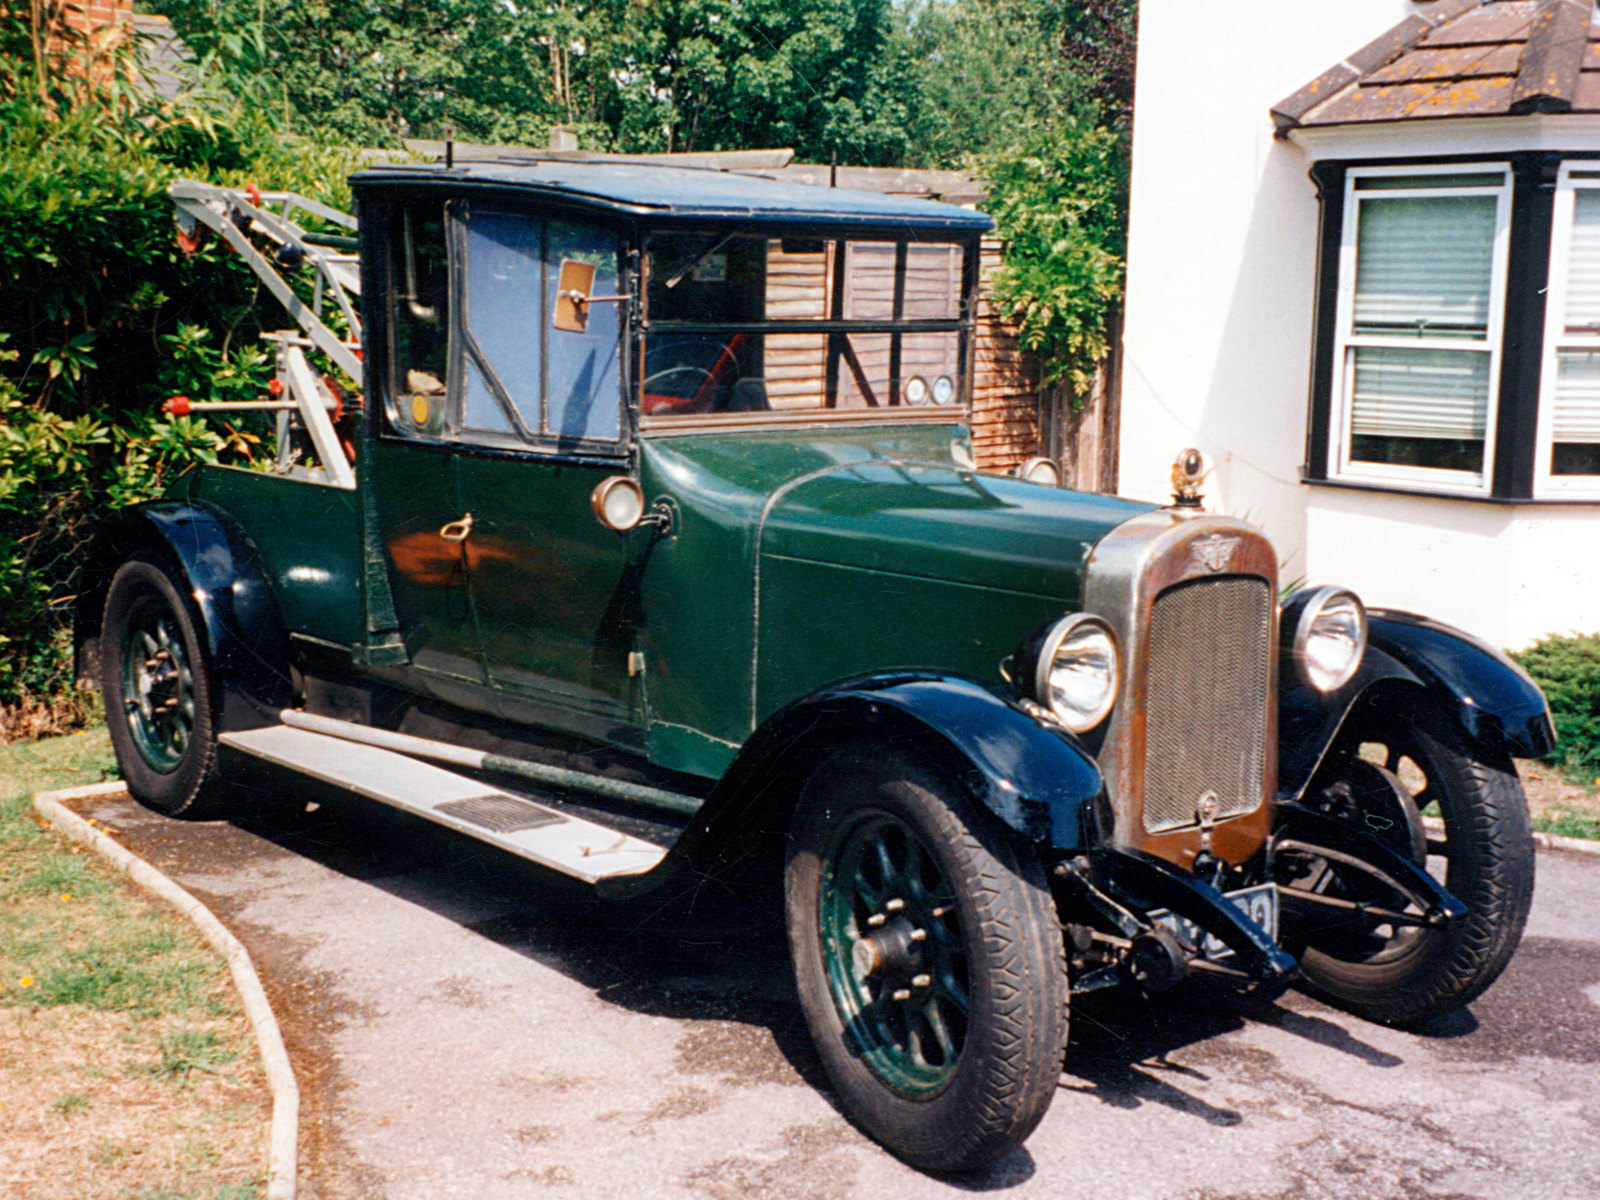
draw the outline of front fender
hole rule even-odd
[[[868,735],[915,742],[1009,828],[1030,840],[1064,850],[1079,850],[1107,818],[1097,806],[1105,788],[1097,765],[1069,733],[1016,707],[1015,703],[966,678],[923,672],[901,672],[863,676],[842,681],[798,700],[772,716],[748,740],[673,851],[702,862],[746,829],[780,815],[784,828],[804,777],[828,750],[848,739]]]
[[[1547,755],[1555,745],[1555,730],[1543,694],[1527,674],[1504,654],[1471,635],[1433,619],[1397,610],[1369,610],[1368,647],[1356,676],[1342,688],[1325,695],[1303,684],[1288,666],[1281,674],[1279,790],[1282,799],[1299,798],[1356,704],[1363,702],[1391,707],[1430,702],[1452,717],[1473,742],[1526,758]]]
[[[144,557],[182,575],[173,582],[193,600],[201,619],[201,633],[213,674],[213,687],[220,700],[219,731],[243,729],[276,723],[279,710],[292,704],[293,689],[289,674],[289,647],[275,595],[260,557],[238,523],[221,510],[202,502],[159,502],[124,510],[100,534],[90,552],[86,585],[79,598],[75,624],[80,651],[80,674],[88,674],[98,656],[98,638],[106,591],[117,568],[130,558]]]

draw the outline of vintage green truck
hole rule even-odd
[[[970,1170],[1016,1147],[1039,1122],[1059,1082],[1071,995],[1108,986],[1163,990],[1202,972],[1270,997],[1297,981],[1368,1019],[1416,1025],[1469,1002],[1499,975],[1518,942],[1532,892],[1532,837],[1511,756],[1546,753],[1554,735],[1542,694],[1502,653],[1421,616],[1373,610],[1335,586],[1282,593],[1274,549],[1245,522],[1203,510],[1200,455],[1180,454],[1168,507],[1052,487],[1047,466],[1008,476],[974,469],[968,428],[980,241],[988,217],[932,202],[644,163],[555,161],[376,167],[351,178],[359,221],[293,198],[177,184],[183,236],[220,235],[259,270],[305,333],[277,335],[283,396],[276,471],[202,468],[103,531],[77,608],[82,670],[101,684],[124,779],[139,800],[173,817],[225,812],[231,779],[263,759],[395,805],[622,897],[742,863],[781,874],[797,994],[841,1107],[902,1159],[927,1170]],[[348,394],[315,376],[305,352],[319,351],[359,386]],[[311,270],[311,301],[280,278]]]

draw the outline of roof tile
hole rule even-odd
[[[1522,53],[1521,44],[1491,46],[1462,46],[1439,49],[1417,48],[1386,67],[1369,75],[1363,82],[1370,84],[1384,84],[1516,74]]]
[[[1586,47],[1593,0],[1547,0],[1533,21],[1512,100],[1512,112],[1568,111],[1576,87],[1581,58]]]
[[[1347,57],[1346,61],[1363,75],[1386,65],[1418,43],[1433,30],[1433,26],[1416,13],[1411,15]]]
[[[1495,43],[1526,40],[1528,29],[1539,8],[1539,0],[1503,0],[1487,5],[1442,24],[1427,37],[1423,44],[1432,47]]]

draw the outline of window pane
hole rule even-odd
[[[442,434],[448,343],[448,272],[442,207],[438,203],[399,208],[390,216],[390,284],[393,297],[391,350],[392,358],[391,394],[395,402],[391,420],[394,429],[407,435],[433,437]]]
[[[894,243],[878,242],[852,242],[847,245],[843,314],[846,319],[867,320],[892,320],[895,279],[896,248]]]
[[[956,333],[903,334],[900,370],[901,380],[901,403],[914,406],[954,404],[960,398],[957,394],[959,339]],[[926,389],[914,383],[921,378]]]
[[[831,278],[832,242],[772,239],[768,241],[765,318],[776,321],[823,319],[829,317],[828,292]]]
[[[1491,357],[1487,352],[1359,347],[1351,349],[1353,373],[1350,438],[1352,460],[1481,472]]]
[[[1491,196],[1442,196],[1438,197],[1365,199],[1360,204],[1354,310],[1355,333],[1484,337],[1487,331],[1497,199]]]
[[[619,380],[620,302],[589,303],[586,331],[579,333],[548,329],[548,433],[563,440],[588,439],[615,440],[620,437],[620,384]],[[595,227],[554,221],[548,225],[549,307],[553,312],[561,262],[568,258],[596,265],[591,295],[616,296],[620,290],[618,274],[618,241],[615,234]]]
[[[1568,263],[1567,291],[1565,301],[1564,326],[1567,333],[1600,333],[1600,189],[1585,188],[1576,190]]]
[[[470,430],[514,434],[513,426],[479,371],[469,362],[466,368],[463,427]]]
[[[541,223],[524,217],[500,213],[472,211],[466,222],[466,323],[474,341],[530,431],[538,431],[541,388],[540,346],[541,314],[538,298],[542,291]],[[464,422],[467,427],[509,432],[509,421],[499,409],[484,379],[468,378]]]
[[[1551,471],[1553,475],[1600,475],[1600,351],[1560,350],[1558,354],[1558,373],[1554,391],[1553,436]]]
[[[962,258],[953,244],[913,244],[908,245],[904,299],[903,318],[909,320],[955,319],[958,315],[962,286]]]

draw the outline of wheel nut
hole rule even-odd
[[[911,941],[918,942],[925,940],[928,935],[925,929],[917,928],[910,931],[909,937]]]
[[[906,989],[897,989],[892,994],[892,999],[896,1001],[905,1001],[911,999],[911,992]]]
[[[884,924],[886,920],[885,914],[880,913],[876,913],[869,916],[867,921],[868,925],[876,927]]]
[[[931,976],[926,974],[920,974],[913,977],[912,982],[913,987],[922,988],[931,986]]]
[[[941,918],[950,912],[951,906],[940,906],[931,910],[931,915],[935,918]]]
[[[894,912],[899,911],[904,908],[904,899],[895,898],[888,901],[885,905],[885,909],[890,912]]]

